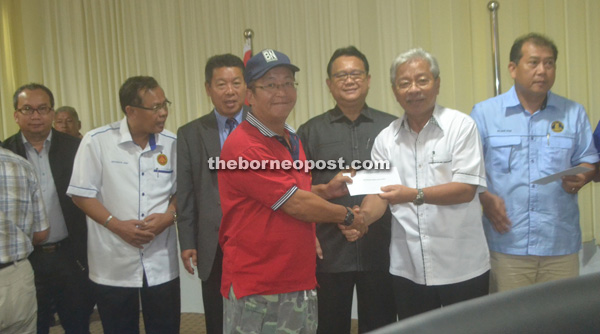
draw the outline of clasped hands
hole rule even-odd
[[[359,206],[354,206],[352,209],[355,215],[354,222],[351,226],[345,226],[338,223],[338,227],[349,242],[353,242],[364,236],[368,231],[368,225]],[[397,204],[410,202],[415,198],[414,189],[401,185],[391,185],[380,188],[384,192],[377,196],[391,204]]]
[[[158,235],[164,231],[167,227],[171,225],[173,218],[172,214],[168,213],[155,213],[150,215],[143,220],[129,220],[121,221],[115,218],[112,219],[107,226],[112,232],[116,234],[129,244],[137,248],[143,248],[143,245],[150,242]]]
[[[349,242],[353,242],[357,240],[363,236],[368,232],[368,226],[365,221],[362,212],[360,211],[360,207],[355,205],[352,209],[354,216],[354,220],[351,226],[346,226],[342,224],[338,224],[338,227]]]

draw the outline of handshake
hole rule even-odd
[[[360,207],[355,205],[351,210],[354,215],[353,223],[349,225],[342,224],[338,224],[338,227],[344,235],[349,242],[353,242],[357,240],[363,236],[368,232],[368,225],[365,220],[364,214],[360,211]]]

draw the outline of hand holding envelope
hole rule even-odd
[[[351,196],[373,194],[379,194],[383,193],[381,187],[400,184],[400,180],[397,168],[393,167],[388,170],[359,170],[353,178],[349,173],[342,174],[352,178],[353,183],[347,183],[348,190]]]
[[[576,175],[578,174],[587,172],[592,170],[592,168],[590,168],[583,166],[576,166],[548,176],[535,180],[530,183],[535,184],[537,184],[544,185],[554,181],[560,180],[563,176]]]

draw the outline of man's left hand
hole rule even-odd
[[[335,175],[336,176],[327,183],[327,199],[339,198],[340,197],[345,196],[349,193],[347,188],[346,183],[352,183],[351,177],[345,176],[343,175],[343,171]]]
[[[570,175],[562,177],[562,188],[568,193],[572,194],[576,194],[586,183],[586,178],[584,174],[580,173],[575,175]]]
[[[163,232],[165,229],[173,224],[173,215],[168,212],[166,213],[156,213],[152,214],[144,219],[144,225],[140,225],[139,229],[151,232],[156,236]]]

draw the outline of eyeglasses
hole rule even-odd
[[[415,81],[403,80],[399,81],[396,85],[397,88],[401,90],[407,90],[414,85],[419,88],[423,89],[428,87],[432,81],[432,79],[427,77],[424,77],[420,78]]]
[[[332,75],[333,79],[338,82],[344,82],[349,78],[353,81],[362,81],[366,76],[366,72],[361,70],[354,70],[356,71],[348,72],[338,72]]]
[[[168,100],[165,100],[165,102],[161,104],[157,104],[152,107],[147,107],[134,105],[130,105],[133,107],[142,109],[152,111],[156,113],[162,109],[163,109],[166,111],[168,111],[172,103]]]
[[[298,84],[297,82],[293,82],[289,81],[291,82],[286,82],[281,84],[277,84],[273,83],[261,86],[259,85],[254,85],[254,87],[262,89],[268,92],[273,93],[277,92],[279,89],[283,88],[284,92],[285,91],[295,90],[297,88]]]
[[[24,115],[30,116],[34,114],[35,110],[36,111],[41,115],[46,115],[52,111],[53,110],[51,107],[45,106],[41,106],[37,108],[34,108],[30,106],[25,106],[16,110],[18,111]]]

